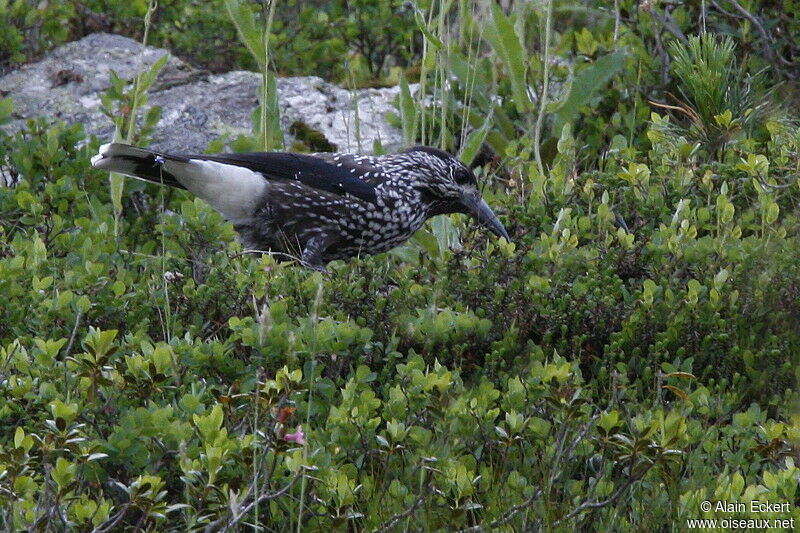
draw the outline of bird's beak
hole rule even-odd
[[[473,215],[478,221],[484,225],[491,231],[498,236],[504,238],[510,242],[510,238],[503,225],[483,198],[478,194],[470,194],[463,197],[462,202],[467,209],[469,213]]]

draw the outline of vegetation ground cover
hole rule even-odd
[[[87,138],[81,128],[39,118],[17,133],[0,132],[0,168],[14,185],[0,191],[0,523],[8,531],[363,530],[684,530],[687,518],[755,518],[749,510],[703,508],[702,501],[790,503],[756,518],[798,519],[798,364],[800,360],[800,250],[797,242],[800,153],[797,101],[794,3],[723,1],[686,5],[626,1],[514,3],[508,9],[474,2],[343,2],[303,8],[295,22],[277,17],[268,4],[228,2],[174,2],[151,11],[149,42],[195,52],[198,63],[213,69],[213,58],[235,57],[241,66],[264,69],[265,82],[252,136],[237,139],[229,148],[279,148],[283,140],[273,127],[281,107],[270,87],[275,74],[320,74],[347,84],[400,82],[396,121],[408,140],[447,148],[478,164],[485,197],[501,216],[513,242],[491,239],[463,217],[437,218],[410,243],[389,254],[330,264],[326,275],[244,252],[219,214],[182,192],[109,179],[88,165],[102,139]],[[43,2],[0,4],[0,14],[12,29],[0,44],[6,65],[27,60],[20,42],[37,42],[39,52],[85,30],[96,13],[116,30],[137,33],[149,6],[145,3]],[[157,68],[135,82],[119,80],[103,101],[120,132],[144,144],[158,112],[137,115]],[[0,99],[0,120],[12,116],[13,102]]]

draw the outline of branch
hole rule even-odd
[[[510,508],[498,519],[490,523],[486,529],[492,531],[510,522],[513,517],[521,511],[526,509],[542,495],[542,489],[538,489],[531,497],[521,503]],[[596,413],[584,426],[576,437],[571,442],[569,448],[560,452],[558,457],[565,457],[570,458],[579,444],[584,438],[599,417]],[[480,525],[476,525],[465,529],[459,530],[458,533],[465,533],[476,532],[485,530],[484,526]]]
[[[728,0],[742,16],[752,23],[756,28],[764,41],[764,47],[769,57],[774,60],[775,58],[775,53],[771,45],[772,41],[763,26],[757,18],[743,7],[737,0]]]
[[[661,36],[662,30],[656,26],[657,21],[654,15],[653,20],[653,27],[655,43],[655,51],[661,60],[661,81],[663,86],[667,85],[669,81],[669,68],[670,62],[669,55],[667,54],[662,42]]]
[[[742,19],[743,17],[734,13],[728,11],[721,6],[719,4],[716,0],[712,0],[711,2],[714,7],[722,13],[727,16],[731,18]]]
[[[391,517],[380,527],[373,532],[376,533],[382,533],[387,531],[393,527],[397,522],[411,515],[421,504],[424,500],[425,496],[425,492],[422,493],[410,507],[401,513],[396,514]]]
[[[675,36],[679,40],[684,43],[688,41],[684,33],[679,28],[670,14],[666,10],[663,17],[651,3],[646,4],[642,4],[642,8],[649,12],[653,18],[657,20],[662,26],[665,29]]]
[[[74,326],[72,330],[68,344],[66,349],[64,353],[64,360],[71,355],[72,348],[75,340],[77,331],[80,321],[82,313],[79,308],[76,314]]]
[[[634,483],[640,480],[656,463],[651,463],[646,469],[636,476],[632,476],[622,485],[606,500],[598,501],[591,501],[587,500],[580,505],[561,519],[554,522],[550,526],[555,527],[566,521],[570,520],[587,509],[592,509],[601,508],[613,503]]]
[[[498,519],[490,523],[487,530],[493,530],[507,523],[519,512],[527,508],[539,498],[542,493],[542,489],[538,489],[532,496],[521,503],[514,506],[509,509]],[[484,531],[484,526],[480,525],[476,525],[465,529],[460,530],[456,533],[472,533],[482,531]]]
[[[130,506],[130,502],[129,500],[116,515],[98,526],[92,530],[92,533],[107,533],[115,529],[115,528],[125,515],[127,511]]]
[[[247,254],[261,254],[294,260],[302,266],[312,270],[319,271],[325,273],[329,272],[324,268],[318,267],[309,263],[301,258],[287,253],[268,250],[246,249],[231,256],[230,259],[235,259]]]
[[[212,533],[217,532],[222,533],[226,532],[232,527],[236,525],[257,505],[261,503],[281,496],[289,491],[293,487],[297,480],[304,476],[296,476],[285,486],[277,491],[263,493],[257,498],[239,511],[236,516],[230,517],[227,515],[207,525],[204,529],[205,533]]]

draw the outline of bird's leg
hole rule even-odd
[[[320,234],[312,237],[307,241],[302,253],[301,258],[302,262],[307,266],[312,269],[324,272],[326,271],[322,258],[324,251],[336,240],[335,236],[328,234]]]

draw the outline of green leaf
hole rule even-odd
[[[168,59],[168,54],[165,54],[156,61],[149,69],[144,72],[139,74],[136,86],[137,93],[140,95],[146,93],[150,88]]]
[[[72,483],[75,479],[75,474],[78,466],[62,457],[57,458],[55,467],[51,472],[51,476],[58,486],[60,491],[64,491],[66,487]]]
[[[587,104],[596,91],[606,84],[612,77],[624,67],[625,52],[621,50],[610,54],[599,59],[592,65],[580,71],[573,81],[569,93],[555,114],[554,131],[559,132],[565,123],[574,120],[583,106]]]
[[[451,248],[457,249],[461,247],[460,240],[460,232],[458,227],[453,223],[453,219],[448,216],[441,216],[439,217],[434,217],[431,223],[431,227],[432,233],[437,241],[437,246],[439,253],[439,257],[443,257],[442,254],[447,250]]]
[[[44,241],[39,237],[38,232],[35,235],[32,246],[32,252],[30,258],[31,259],[30,266],[36,267],[47,260],[47,249]]]
[[[447,67],[449,71],[458,81],[465,91],[468,91],[472,106],[476,107],[482,110],[489,110],[492,106],[490,98],[491,95],[490,90],[494,80],[493,79],[491,66],[485,64],[481,61],[477,61],[473,58],[467,58],[456,50],[451,50],[448,54]],[[477,116],[482,118],[482,114]]]
[[[428,27],[426,22],[420,10],[416,9],[414,11],[415,16],[415,20],[418,28],[433,47],[437,49],[443,49],[444,45],[440,39],[432,33]]]
[[[36,482],[29,476],[22,475],[24,476],[19,476],[14,479],[13,484],[14,491],[17,493],[23,493],[32,492],[37,489]]]
[[[492,17],[487,22],[484,28],[484,35],[496,53],[500,57],[510,81],[514,98],[514,103],[519,113],[524,113],[531,110],[531,103],[528,93],[526,77],[526,68],[528,63],[525,59],[524,49],[511,21],[505,14],[498,3],[492,3]]]
[[[473,131],[469,134],[463,146],[459,155],[459,160],[465,164],[470,165],[477,155],[483,144],[492,125],[492,117],[488,115],[482,127]]]
[[[118,333],[118,330],[100,330],[90,326],[90,330],[84,341],[85,346],[98,357],[103,356],[113,351],[113,343]]]
[[[765,222],[769,224],[774,223],[777,219],[779,215],[780,210],[778,204],[772,201],[766,208],[765,218]]]
[[[193,415],[193,419],[202,437],[204,442],[213,442],[222,426],[223,418],[223,412],[221,404],[217,403],[207,415]]]
[[[233,23],[242,42],[259,65],[259,70],[263,72],[266,68],[266,50],[264,41],[261,32],[256,25],[255,14],[245,6],[241,5],[239,0],[224,0],[225,7]]]
[[[611,430],[619,425],[619,412],[615,410],[605,411],[601,413],[598,422],[598,426],[604,430],[605,434],[609,434]]]
[[[62,419],[67,423],[71,423],[77,417],[78,411],[78,405],[75,403],[66,404],[60,400],[56,400],[49,405],[53,417],[57,419]]]
[[[124,188],[124,176],[117,173],[110,173],[109,178],[110,190],[110,194],[115,215],[121,213],[122,209],[122,201],[121,201]]]
[[[715,288],[719,289],[727,280],[729,276],[729,272],[727,269],[723,268],[715,275],[713,281]]]
[[[714,119],[716,123],[724,128],[729,128],[733,120],[732,113],[729,109],[723,113],[714,115]]]
[[[124,294],[126,288],[124,283],[122,281],[116,280],[112,286],[112,290],[115,296],[118,297]]]
[[[75,303],[79,311],[84,314],[91,308],[91,304],[90,299],[85,295],[81,295]]]
[[[411,240],[419,245],[427,252],[430,257],[439,257],[439,251],[440,253],[438,242],[435,236],[428,230],[423,228],[416,232]]]

